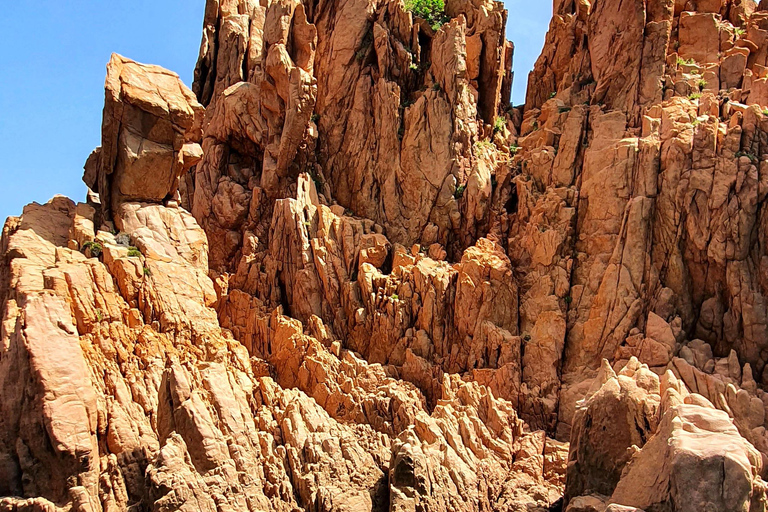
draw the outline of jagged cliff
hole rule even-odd
[[[510,107],[513,47],[504,37],[508,14],[500,2],[448,0],[437,23],[401,1],[208,0],[192,91],[172,72],[115,55],[108,64],[101,144],[85,162],[86,201],[78,204],[64,197],[29,206],[5,223],[0,250],[0,507],[2,511],[446,511],[766,511],[768,302],[768,7],[748,0],[557,0],[544,50],[529,78],[526,105]]]

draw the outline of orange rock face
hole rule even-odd
[[[416,16],[400,0],[336,2],[209,0],[192,91],[171,72],[114,55],[108,65],[101,145],[86,161],[84,179],[90,190],[84,204],[57,196],[45,205],[32,204],[4,224],[0,252],[0,511],[54,511],[508,511],[766,511],[768,452],[768,209],[768,16],[753,0],[634,0],[621,2],[557,0],[545,47],[529,78],[527,104],[510,107],[512,46],[504,37],[508,14],[498,2],[448,0],[441,24]]]

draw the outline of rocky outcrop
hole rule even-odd
[[[176,200],[180,177],[202,158],[202,151],[199,145],[203,108],[176,74],[156,66],[144,66],[114,53],[107,67],[107,72],[101,146],[90,156],[85,167],[84,180],[88,188],[98,193],[105,220],[112,220],[112,211],[125,201],[141,201],[159,203],[165,200]]]
[[[323,511],[394,510],[615,511],[766,510],[768,343],[766,209],[768,27],[763,8],[747,0],[557,1],[544,50],[529,78],[527,104],[510,107],[512,45],[503,38],[508,15],[499,2],[449,0],[438,14],[398,1],[335,3],[211,0],[206,3],[204,31],[192,92],[172,72],[113,56],[108,66],[101,146],[86,161],[84,180],[90,189],[85,204],[58,197],[6,221],[0,246],[0,497],[2,510],[310,510]]]
[[[605,361],[594,389],[587,397],[577,413],[569,460],[566,500],[568,510],[616,510],[616,506],[634,510],[766,510],[766,484],[760,477],[763,465],[759,452],[741,436],[727,413],[717,409],[703,396],[691,392],[669,370],[661,379],[633,357],[617,376]],[[598,431],[606,432],[599,443],[594,440]]]

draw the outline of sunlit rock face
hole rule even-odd
[[[768,210],[768,14],[751,0],[556,1],[544,50],[529,77],[526,105],[511,107],[512,45],[504,36],[509,17],[501,3],[452,0],[438,10],[399,1],[333,3],[208,0],[195,79],[190,90],[171,72],[114,55],[107,66],[102,142],[85,163],[86,201],[80,204],[60,196],[6,220],[0,246],[0,510],[5,512],[230,511],[478,511],[546,512],[765,511],[766,504],[768,313]]]

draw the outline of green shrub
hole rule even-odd
[[[698,64],[693,58],[686,60],[678,56],[677,59],[677,64],[680,65],[685,65],[698,66]]]
[[[103,248],[100,242],[94,241],[88,241],[83,244],[82,249],[84,253],[86,249],[90,251],[91,257],[99,257],[103,251]]]
[[[410,66],[409,64],[409,69],[413,71],[414,71],[418,70],[418,66],[415,63],[411,62]]]
[[[697,100],[701,98],[702,96],[703,95],[699,92],[695,92],[691,94],[687,97],[691,100]]]
[[[462,197],[465,190],[466,190],[466,186],[465,184],[462,184],[458,185],[454,193],[454,199],[458,199]]]
[[[549,99],[556,98],[554,97],[558,94],[556,93],[558,92],[554,91],[550,93],[549,98]]]
[[[512,144],[509,148],[510,153],[513,155],[514,155],[519,151],[520,147],[516,144]]]
[[[700,91],[702,91],[707,87],[707,83],[706,80],[702,79],[700,79],[699,81],[698,79],[697,85]]]
[[[138,248],[132,246],[128,248],[128,257],[140,257],[141,253]]]
[[[144,276],[148,277],[152,275],[151,269],[145,266],[143,269],[143,272]]]
[[[505,119],[501,116],[497,116],[494,121],[493,130],[493,134],[503,132],[504,128],[505,130],[506,124]]]
[[[746,32],[745,28],[737,27],[735,29],[735,35],[738,36],[744,35]]]
[[[405,5],[406,9],[416,16],[425,20],[433,30],[437,31],[443,24],[449,22],[450,18],[445,12],[445,7],[444,0],[405,0]]]
[[[96,309],[96,315],[99,322],[102,322],[104,318],[104,315],[101,309]]]
[[[311,117],[311,121],[315,123],[317,123],[320,119],[320,115],[316,113],[313,113]]]
[[[758,163],[759,159],[755,154],[747,152],[741,151],[739,151],[735,153],[735,157],[738,158],[745,156],[749,158],[752,163]]]
[[[396,294],[392,294],[391,297],[394,300],[399,300],[399,296]]]

